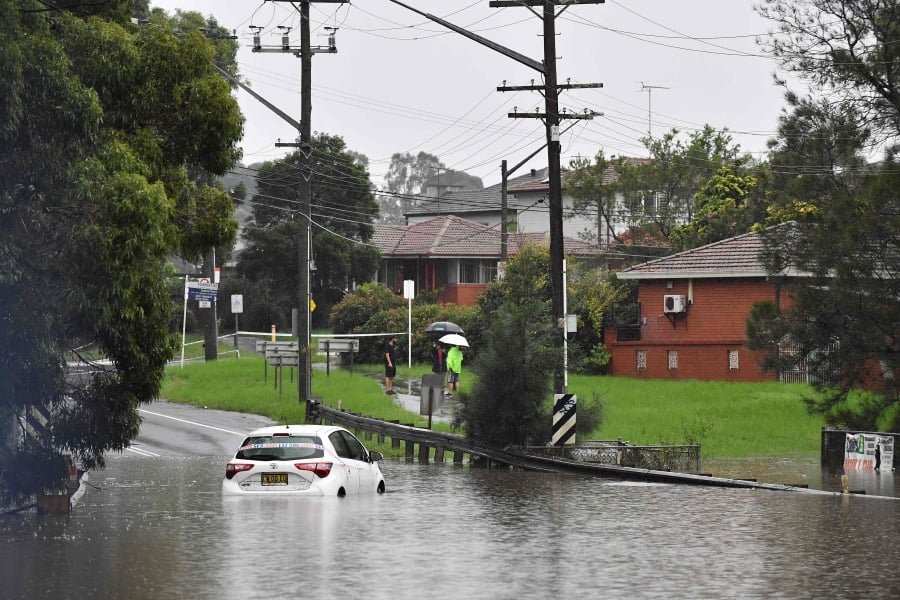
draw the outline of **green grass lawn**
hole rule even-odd
[[[230,359],[170,366],[167,370],[160,397],[170,401],[186,403],[203,407],[264,415],[285,423],[302,423],[305,417],[305,407],[299,403],[295,370],[285,368],[278,377],[280,385],[276,387],[276,370],[267,366],[261,357],[242,357],[237,360]],[[404,410],[385,395],[379,379],[366,374],[365,366],[351,373],[347,370],[333,368],[328,376],[324,371],[314,370],[311,385],[312,395],[321,397],[327,406],[344,408],[359,414],[426,427],[428,418]],[[432,428],[450,430],[445,425],[434,423]]]
[[[826,424],[821,416],[808,414],[802,400],[804,394],[811,394],[810,388],[804,384],[707,382],[695,381],[643,380],[615,377],[597,377],[576,375],[569,378],[569,391],[584,399],[599,395],[603,405],[604,423],[591,437],[598,439],[622,439],[636,444],[681,443],[695,439],[702,443],[702,455],[707,458],[741,458],[755,456],[808,456],[819,452],[822,427]]]
[[[613,377],[573,375],[569,377],[569,391],[585,401],[599,396],[603,406],[603,424],[588,439],[624,439],[636,445],[679,444],[700,441],[704,458],[738,458],[768,456],[807,457],[818,453],[823,418],[807,414],[802,397],[810,388],[797,384],[642,380]],[[305,407],[298,402],[295,371],[291,382],[289,369],[283,369],[283,391],[274,386],[275,370],[269,367],[266,382],[263,358],[244,356],[237,360],[230,358],[169,367],[159,396],[168,400],[213,408],[266,415],[280,422],[299,423],[305,418]],[[312,395],[321,397],[326,405],[344,408],[363,415],[425,426],[428,418],[404,410],[383,393],[381,365],[356,365],[353,372],[334,368],[327,377],[324,371],[314,370],[311,385]],[[399,366],[397,378],[419,378],[431,370],[425,365]],[[464,370],[461,381],[462,392],[471,389],[474,375]],[[434,422],[433,428],[447,430],[446,424]]]

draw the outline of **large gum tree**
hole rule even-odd
[[[124,449],[139,430],[138,406],[156,398],[166,363],[175,348],[169,326],[173,311],[168,289],[168,256],[175,252],[195,256],[210,246],[230,243],[236,231],[230,200],[222,191],[196,184],[191,172],[223,173],[238,160],[243,120],[230,88],[213,70],[215,47],[200,31],[178,28],[158,11],[148,26],[132,24],[133,1],[90,3],[2,0],[0,4],[0,505],[11,505],[58,485],[65,475],[64,453],[70,453],[86,469],[103,466],[105,452]],[[77,377],[72,364],[91,368]]]

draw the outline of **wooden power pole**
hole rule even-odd
[[[297,240],[299,277],[298,304],[299,312],[297,333],[299,345],[298,386],[298,397],[300,402],[308,402],[310,394],[310,315],[311,293],[310,278],[311,244],[311,123],[312,54],[321,52],[337,53],[333,35],[327,47],[312,47],[310,41],[310,6],[313,2],[326,3],[343,3],[347,0],[273,0],[277,2],[291,2],[300,13],[301,42],[299,49],[291,45],[286,31],[283,35],[281,46],[263,47],[259,42],[258,35],[254,37],[253,52],[269,52],[292,53],[301,59],[301,112],[298,142],[292,143],[277,143],[276,146],[298,147],[300,183],[298,191],[301,219]]]

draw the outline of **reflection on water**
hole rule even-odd
[[[619,598],[728,597],[754,598],[896,597],[900,591],[894,571],[900,562],[898,512],[900,501],[611,481],[559,475],[386,462],[387,495],[346,499],[222,498],[219,488],[225,457],[172,458],[112,457],[107,470],[93,475],[93,485],[71,516],[39,518],[30,513],[0,520],[0,564],[4,598],[299,598],[492,598],[603,597]],[[796,477],[806,466],[784,466]]]

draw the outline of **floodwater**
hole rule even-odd
[[[383,461],[388,490],[383,496],[315,499],[223,498],[219,488],[226,457],[152,457],[126,454],[110,456],[106,470],[91,474],[90,485],[69,516],[38,516],[31,512],[0,518],[0,598],[248,599],[265,598],[477,599],[548,598],[897,598],[900,593],[896,570],[900,562],[900,500],[874,498],[875,489],[894,490],[893,474],[882,474],[877,482],[854,481],[850,487],[872,488],[865,497],[649,484],[516,471]],[[778,478],[809,478],[816,465],[788,462],[773,466],[758,462],[713,465],[713,470],[731,468],[735,477],[774,469]],[[818,473],[831,486],[834,476]]]

